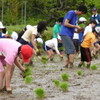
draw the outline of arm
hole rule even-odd
[[[17,67],[22,71],[25,72],[26,69],[22,66],[18,60],[20,58],[17,57],[14,62]]]
[[[32,34],[31,41],[32,44],[36,53],[39,51],[37,47],[37,45],[35,40],[35,36],[36,35]]]
[[[80,30],[82,28],[76,25],[73,25],[69,23],[71,21],[67,19],[66,19],[64,23],[64,26],[72,28],[76,28]]]

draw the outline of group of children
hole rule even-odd
[[[39,51],[39,49],[37,45],[37,41],[38,42],[42,43],[44,51],[46,51],[48,55],[47,54],[47,59],[53,59],[54,55],[57,54],[61,57],[59,58],[63,58],[62,50],[61,52],[59,49],[59,47],[65,47],[66,52],[65,52],[68,58],[65,67],[68,67],[70,63],[71,68],[73,65],[73,56],[75,49],[77,54],[81,53],[81,60],[78,66],[79,67],[81,67],[85,60],[87,63],[87,68],[89,68],[91,64],[92,57],[91,56],[91,51],[92,51],[95,56],[100,49],[100,41],[96,41],[97,37],[99,37],[100,33],[100,27],[94,27],[98,24],[97,23],[95,20],[91,20],[88,26],[86,26],[86,19],[83,17],[82,16],[79,20],[79,25],[71,25],[70,22],[72,14],[72,12],[74,16],[74,14],[81,15],[87,11],[86,7],[83,6],[81,7],[80,6],[76,12],[72,11],[68,13],[70,16],[67,15],[63,18],[59,18],[53,28],[53,38],[45,41],[45,42],[43,41],[42,36],[44,30],[47,30],[47,24],[45,21],[41,21],[35,26],[28,25],[18,34],[14,33],[10,36],[14,39],[8,39],[9,36],[5,35],[5,34],[1,36],[0,43],[0,91],[3,91],[5,87],[7,92],[11,92],[12,90],[11,85],[10,87],[11,81],[11,80],[15,66],[16,65],[21,71],[25,72],[26,68],[21,65],[19,61],[19,59],[22,59],[24,63],[25,62],[30,62],[32,58],[33,54],[38,55]],[[72,30],[73,26],[75,28],[77,28],[77,30]],[[66,34],[66,30],[71,34]],[[73,38],[73,34],[70,32],[74,32],[74,36]],[[78,18],[74,17],[76,18],[72,21],[74,21]],[[77,24],[73,22],[72,22],[72,24]],[[81,8],[83,7],[85,9],[83,9]],[[80,49],[79,51],[79,47],[80,45]],[[5,27],[0,28],[1,29]],[[68,29],[65,28],[67,27]],[[73,39],[73,44],[72,42]]]

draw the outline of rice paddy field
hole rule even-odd
[[[42,62],[36,57],[34,57],[32,66],[31,64],[30,66],[31,68],[31,80],[28,84],[28,80],[24,80],[26,79],[22,77],[21,72],[17,67],[15,69],[12,80],[11,85],[13,89],[12,94],[10,94],[4,91],[5,92],[0,92],[0,100],[100,100],[100,59],[99,55],[97,59],[93,59],[92,64],[93,66],[89,69],[87,69],[85,63],[84,65],[81,69],[77,67],[80,60],[77,56],[75,57],[74,66],[73,68],[65,68],[64,66],[66,58],[64,55],[64,59],[61,61],[59,57],[56,54],[53,61],[49,61],[46,63],[45,64]],[[36,89],[38,88],[42,88],[43,90],[40,94],[36,94]],[[38,97],[38,95],[41,95],[42,93],[42,96]],[[67,81],[66,79],[67,77]]]

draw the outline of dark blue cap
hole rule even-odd
[[[93,11],[97,11],[97,8],[95,7],[91,10]]]

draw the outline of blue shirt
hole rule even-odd
[[[65,15],[64,19],[61,30],[60,35],[65,35],[70,37],[73,38],[73,33],[74,35],[75,28],[71,28],[66,26],[64,26],[64,23],[66,19],[70,20],[70,22],[69,23],[73,25],[76,25],[77,24],[78,16],[74,13],[76,12],[72,10],[70,11]]]
[[[97,23],[97,25],[95,25],[100,27],[100,15],[98,14],[94,15],[96,16],[93,15],[91,16],[90,21],[95,20]]]

